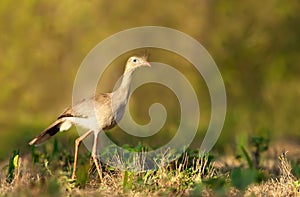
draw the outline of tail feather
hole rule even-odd
[[[64,122],[64,120],[60,119],[58,119],[47,128],[38,135],[32,140],[29,143],[29,145],[33,145],[37,146],[40,145],[50,138],[58,132],[60,131],[60,128],[61,126]]]

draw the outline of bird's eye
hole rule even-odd
[[[131,60],[135,63],[137,63],[138,60],[136,59]]]

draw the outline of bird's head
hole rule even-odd
[[[145,66],[150,67],[151,67],[150,63],[147,61],[147,57],[143,56],[144,57],[133,56],[128,59],[125,69],[125,73],[127,71],[132,71],[136,69],[137,68]]]

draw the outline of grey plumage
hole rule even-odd
[[[103,116],[104,114],[100,112],[106,112],[107,114],[112,113],[110,107],[112,102],[111,93],[100,93],[95,96],[87,99],[84,99],[76,104],[72,108],[71,106],[67,108],[60,114],[55,122],[54,122],[32,140],[28,144],[38,146],[42,144],[50,138],[60,131],[67,130],[74,124],[87,128],[93,124],[89,125],[81,124],[81,122],[95,116],[95,112],[99,111]],[[113,117],[109,115],[105,115],[106,119],[104,122],[107,123],[102,126],[102,130],[106,130],[111,128],[115,126],[116,122]],[[95,107],[97,109],[94,109],[94,105]],[[94,124],[99,124],[95,122]],[[64,126],[66,127],[61,127]]]
[[[76,104],[65,109],[52,124],[43,131],[32,140],[28,144],[38,146],[60,131],[68,130],[73,125],[77,125],[89,130],[83,135],[76,139],[75,148],[74,168],[73,169],[72,178],[75,179],[75,174],[77,162],[78,148],[82,140],[84,139],[92,133],[94,133],[94,142],[92,152],[92,156],[94,160],[100,179],[102,179],[100,167],[98,163],[96,154],[97,148],[97,137],[99,132],[113,128],[122,117],[123,116],[130,92],[130,86],[133,74],[136,68],[143,66],[150,66],[145,57],[130,57],[127,62],[125,68],[121,84],[117,90],[111,93],[101,93],[89,98],[84,99]]]

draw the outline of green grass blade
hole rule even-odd
[[[243,153],[246,159],[250,169],[253,169],[253,163],[249,154],[245,148],[243,147],[245,146],[241,146],[242,153]]]

